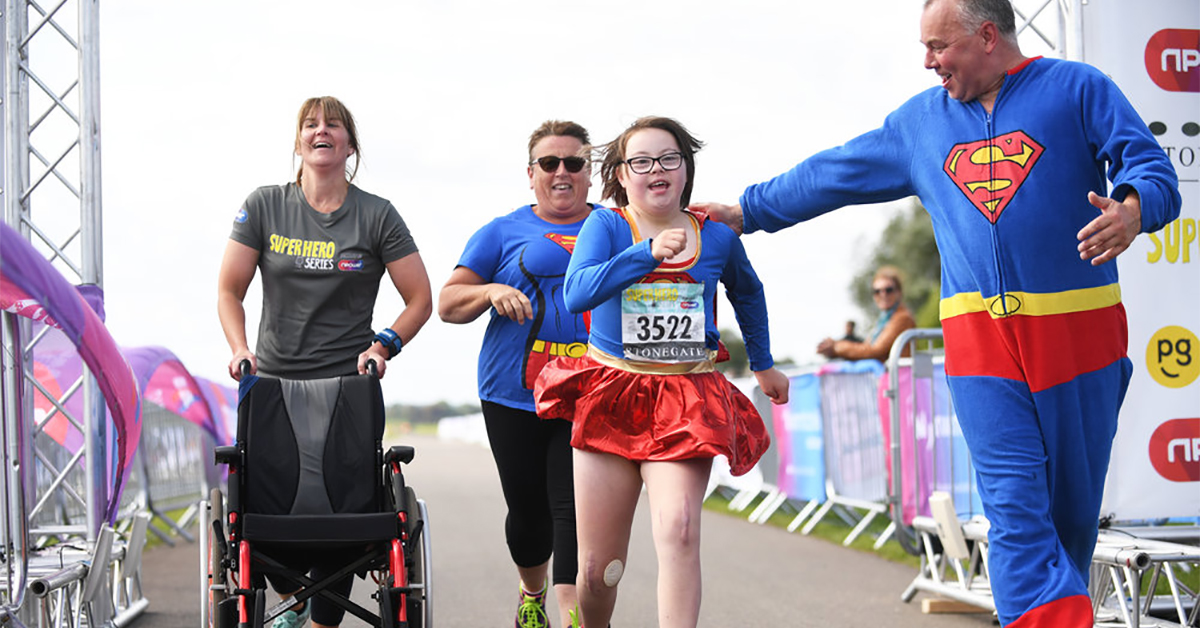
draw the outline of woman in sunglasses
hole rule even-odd
[[[850,360],[872,359],[886,362],[895,339],[904,331],[916,327],[914,318],[903,303],[902,283],[898,269],[891,266],[884,266],[877,269],[872,281],[872,294],[874,302],[880,311],[880,316],[864,341],[836,340],[825,338],[818,344],[817,352],[829,358],[840,358]]]
[[[471,237],[456,267],[440,293],[438,312],[444,322],[469,323],[490,309],[490,318],[478,360],[478,389],[489,440],[508,508],[505,526],[507,542],[521,581],[515,628],[548,626],[545,603],[550,556],[554,556],[551,578],[560,611],[560,626],[568,623],[566,613],[576,605],[577,552],[569,422],[539,420],[534,411],[533,384],[545,363],[559,356],[584,354],[587,334],[582,316],[568,312],[562,300],[562,282],[580,227],[593,208],[587,201],[591,175],[590,138],[585,128],[571,121],[546,121],[529,137],[527,173],[536,201],[491,221]]]
[[[753,370],[763,391],[776,403],[787,402],[788,379],[772,367],[764,292],[737,236],[729,228],[686,211],[695,172],[694,153],[702,146],[681,124],[668,118],[650,117],[638,120],[606,147],[601,172],[605,195],[621,207],[594,211],[584,224],[566,274],[565,301],[570,311],[592,313],[587,355],[560,359],[543,369],[535,389],[540,417],[572,419],[580,555],[579,602],[584,626],[605,627],[611,617],[627,557],[632,520],[643,484],[647,488],[658,564],[659,627],[697,625],[701,592],[699,537],[701,508],[714,456],[726,455],[735,474],[748,472],[770,443],[763,422],[753,404],[713,367],[719,339],[714,318],[718,282],[724,284],[743,335]]]

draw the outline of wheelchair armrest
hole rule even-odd
[[[397,461],[404,464],[410,463],[413,459],[415,455],[415,449],[411,446],[396,445],[391,447],[385,455],[384,461],[387,465]]]
[[[235,444],[233,446],[219,446],[214,449],[215,455],[215,463],[220,464],[232,465],[239,461],[239,449]]]

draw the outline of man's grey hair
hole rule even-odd
[[[957,0],[958,15],[960,24],[969,32],[975,32],[987,21],[994,23],[1001,37],[1013,45],[1017,44],[1014,8],[1009,0]],[[955,1],[953,0],[926,0],[924,5],[926,9],[933,4],[940,1]]]

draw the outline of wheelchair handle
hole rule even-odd
[[[239,362],[239,370],[240,376],[244,377],[250,375],[252,366],[250,359],[244,359]]]
[[[377,379],[380,379],[377,363],[374,359],[368,359],[366,366],[367,373]]]

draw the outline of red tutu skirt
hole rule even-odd
[[[544,419],[565,419],[573,422],[571,445],[577,449],[614,454],[635,461],[671,461],[724,455],[728,459],[733,475],[743,475],[752,468],[769,446],[770,440],[762,419],[752,402],[719,372],[676,374],[638,373],[605,365],[585,354],[579,358],[560,357],[543,368],[536,381],[534,391],[537,414]]]

